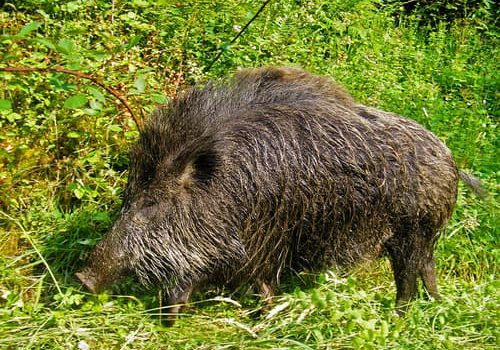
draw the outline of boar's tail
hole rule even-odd
[[[487,193],[483,186],[483,185],[480,179],[474,176],[464,172],[460,170],[459,175],[461,179],[479,198],[484,199],[487,197]]]

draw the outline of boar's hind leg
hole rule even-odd
[[[184,289],[175,289],[168,292],[163,299],[164,305],[168,306],[165,309],[166,313],[165,317],[162,321],[163,324],[167,326],[172,326],[176,319],[177,315],[188,301],[193,289],[192,285],[191,287]]]
[[[394,274],[397,291],[396,300],[396,311],[399,315],[403,315],[407,309],[408,303],[416,296],[417,290],[417,277],[421,278],[425,288],[430,296],[437,299],[440,297],[437,288],[435,268],[435,261],[433,255],[434,243],[436,235],[426,234],[418,230],[413,231],[406,231],[404,234],[396,235],[386,242],[386,248],[390,256]]]
[[[406,312],[409,302],[415,297],[417,290],[417,278],[418,264],[416,260],[416,252],[411,248],[412,244],[409,244],[402,239],[399,240],[394,238],[387,242],[386,247],[390,257],[394,275],[397,290],[396,301],[396,310],[397,314],[402,315]]]
[[[440,296],[438,292],[436,278],[435,265],[435,261],[433,255],[433,246],[429,250],[429,251],[425,261],[422,262],[420,270],[420,275],[422,279],[425,288],[429,296],[435,299],[440,299]]]

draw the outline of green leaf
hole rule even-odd
[[[164,104],[168,102],[169,100],[170,99],[166,96],[162,94],[156,94],[152,96],[152,100],[156,103],[160,104]]]
[[[74,84],[70,84],[65,81],[63,76],[61,74],[50,79],[50,83],[53,85],[56,90],[61,90],[68,91],[75,90],[75,86]]]
[[[75,61],[71,61],[73,62],[69,62],[67,66],[68,69],[78,71],[82,70],[84,67],[80,64],[82,63]]]
[[[74,42],[71,40],[66,39],[62,39],[58,41],[57,47],[58,51],[65,54],[69,54],[73,52],[74,48]]]
[[[123,128],[118,125],[110,125],[108,128],[109,131],[117,132],[121,132]]]
[[[18,35],[21,36],[25,36],[35,30],[39,28],[43,23],[39,22],[31,22],[24,26],[20,31]]]
[[[0,99],[0,110],[4,110],[4,111],[13,109],[12,108],[12,104],[10,100],[2,99]]]
[[[68,12],[72,13],[74,12],[82,9],[83,5],[82,5],[77,1],[71,1],[66,4],[66,8]]]
[[[95,240],[87,239],[78,241],[76,242],[82,245],[91,246],[95,245]]]
[[[71,131],[67,133],[67,137],[69,138],[78,139],[80,136],[80,134],[74,131]]]
[[[89,102],[90,107],[91,109],[96,111],[101,110],[103,106],[102,103],[101,103],[95,99],[91,99]]]
[[[109,214],[105,212],[98,212],[93,215],[93,220],[95,220],[104,223],[110,223],[111,221]]]
[[[135,80],[134,84],[135,88],[141,93],[144,93],[146,84],[145,80],[143,75],[141,75]]]
[[[93,96],[96,100],[103,102],[105,101],[105,97],[100,90],[94,87],[90,86],[89,85],[88,90],[89,94]]]
[[[80,188],[76,188],[73,192],[76,198],[81,199],[84,197],[85,193],[86,192],[84,188],[78,187]]]
[[[135,6],[140,7],[144,7],[142,8],[150,6],[150,2],[142,0],[132,0],[132,2]]]
[[[70,109],[77,109],[83,107],[88,101],[87,96],[83,94],[77,94],[66,99],[64,103],[64,107]]]
[[[56,50],[56,48],[55,44],[51,41],[47,39],[43,38],[35,38],[34,41],[43,45],[50,49],[55,50]]]
[[[100,111],[91,108],[87,108],[82,111],[85,113],[85,114],[93,116],[98,114],[99,112]]]
[[[21,120],[23,118],[20,114],[12,112],[10,113],[8,113],[6,117],[7,119],[10,123],[14,123],[17,120]]]
[[[136,45],[141,41],[143,37],[142,35],[138,35],[133,38],[132,39],[126,47],[125,49],[128,50],[135,46]]]

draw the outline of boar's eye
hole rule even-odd
[[[156,203],[154,199],[150,197],[145,197],[143,201],[143,207],[147,208],[150,207],[154,206]]]

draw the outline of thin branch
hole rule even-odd
[[[237,34],[231,41],[228,45],[232,45],[243,33],[250,25],[260,14],[271,0],[266,0],[259,9],[256,13],[249,21]],[[221,48],[216,56],[204,71],[206,74],[221,56],[224,50],[225,49]]]
[[[62,73],[72,75],[76,77],[89,80],[96,85],[97,85],[104,89],[111,94],[121,102],[125,107],[131,116],[135,123],[139,131],[142,132],[143,128],[143,124],[142,119],[137,116],[133,111],[131,107],[125,98],[117,91],[91,75],[57,66],[58,67],[35,68],[37,67],[0,67],[0,71],[11,72],[38,72],[43,73],[47,72],[56,73]]]

